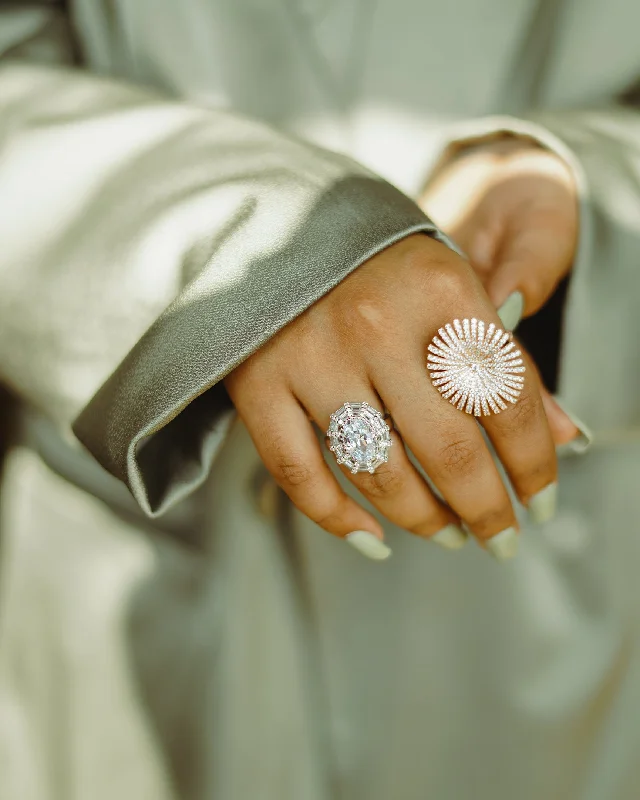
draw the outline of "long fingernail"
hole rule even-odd
[[[514,291],[500,307],[497,312],[506,330],[511,331],[515,329],[521,320],[524,308],[524,299],[523,294],[519,291]]]
[[[534,522],[540,524],[548,521],[554,517],[556,512],[557,502],[558,486],[557,482],[553,482],[531,497],[527,506],[530,519]]]
[[[360,530],[349,533],[346,537],[346,541],[363,555],[373,560],[385,560],[391,555],[392,551],[386,544],[371,533],[367,531]]]
[[[581,455],[587,452],[590,448],[593,442],[593,434],[586,424],[582,421],[561,402],[558,398],[554,396],[554,400],[579,430],[579,435],[567,443],[556,448],[557,455],[561,457],[567,455]]]
[[[452,523],[443,528],[431,537],[431,541],[448,550],[457,550],[463,547],[466,543],[468,539],[466,532],[456,525]]]
[[[486,546],[489,551],[497,560],[502,562],[514,558],[517,552],[518,546],[518,532],[514,527],[510,527],[499,533],[490,539],[486,541]]]

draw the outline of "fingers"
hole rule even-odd
[[[497,160],[489,153],[480,159],[480,164],[487,172],[477,203],[463,217],[459,214],[450,232],[466,253],[507,328],[513,329],[521,317],[533,314],[548,300],[558,283],[570,270],[577,246],[578,224],[578,204],[575,183],[570,170],[562,159],[542,149],[526,147]],[[454,179],[455,186],[466,185],[473,173],[461,163],[463,174]]]
[[[541,397],[555,446],[558,447],[567,444],[575,439],[580,435],[580,430],[575,423],[560,406],[546,389],[542,386],[541,391]]]
[[[378,466],[373,474],[365,471],[354,474],[342,467],[343,471],[363,495],[392,523],[420,537],[430,538],[447,549],[457,549],[465,543],[466,535],[457,525],[458,521],[454,513],[435,496],[418,471],[409,460],[400,437],[392,431],[393,446],[387,451],[388,461]],[[345,400],[355,402],[367,402],[373,407],[382,410],[381,402],[371,387],[359,387],[350,391],[348,397],[337,398],[331,391],[314,393],[312,398],[302,400],[321,429],[327,430],[331,413],[337,410]]]
[[[557,448],[567,444],[580,436],[581,430],[572,419],[557,402],[544,386],[535,362],[529,357],[528,362],[530,366],[529,373],[530,380],[534,381],[540,395],[554,444]]]
[[[461,412],[444,400],[432,385],[425,369],[417,358],[408,360],[401,381],[396,374],[382,366],[375,376],[375,383],[385,403],[391,410],[400,433],[447,503],[479,540],[497,557],[502,559],[514,555],[517,544],[517,521],[508,493],[480,430],[474,418]]]
[[[555,514],[557,490],[557,461],[553,439],[540,393],[541,386],[534,366],[527,354],[523,353],[526,370],[523,389],[516,403],[499,413],[479,418],[508,474],[520,501],[527,507],[534,522],[543,523]]]
[[[567,223],[565,218],[548,209],[540,209],[510,220],[497,255],[494,267],[486,283],[487,292],[497,307],[503,306],[516,292],[520,292],[523,299],[522,315],[530,316],[540,309],[552,295],[559,282],[570,270],[575,250],[575,230]]]
[[[325,432],[333,412],[349,401],[391,411],[403,437],[444,499],[439,499],[409,458],[397,434],[387,462],[373,471],[346,475],[375,508],[400,527],[453,548],[464,542],[464,535],[455,524],[461,518],[486,547],[500,559],[514,556],[518,537],[516,517],[498,469],[476,421],[444,400],[429,380],[425,346],[439,327],[456,315],[496,322],[496,315],[477,277],[465,262],[423,237],[405,241],[399,249],[387,251],[346,279],[332,299],[331,293],[229,376],[224,382],[266,465],[295,505],[314,522],[376,558],[389,555],[378,520],[348,496],[327,466],[309,416]],[[528,381],[518,406],[486,422],[487,431],[519,494],[536,518],[544,517],[555,500],[556,465],[552,439],[535,379]],[[473,353],[461,368],[472,371],[465,380],[482,380]],[[367,435],[359,434],[360,447],[367,447]],[[486,380],[494,381],[491,365]]]
[[[253,392],[234,393],[233,386],[226,384],[239,413],[248,430],[265,465],[276,481],[299,510],[326,531],[347,541],[366,556],[375,560],[385,560],[392,552],[383,540],[383,530],[378,521],[344,492],[330,471],[323,457],[316,434],[304,411],[291,394],[283,391],[279,394],[270,393],[266,387],[256,386]]]

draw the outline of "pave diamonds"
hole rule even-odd
[[[461,321],[457,319],[441,328],[428,347],[429,353],[427,365],[433,384],[441,394],[460,410],[479,416],[499,413],[518,400],[523,386],[525,369],[521,353],[515,346],[510,333],[501,330],[492,323],[487,326],[481,321],[473,318]]]
[[[353,473],[366,471],[373,473],[378,466],[388,460],[388,449],[391,445],[390,430],[381,413],[376,409],[364,403],[346,403],[332,415],[327,435],[329,439],[329,449],[334,453],[339,464],[343,464]]]

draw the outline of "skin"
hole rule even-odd
[[[517,525],[513,507],[475,419],[455,409],[432,387],[425,368],[427,345],[440,326],[454,318],[475,317],[501,325],[495,311],[516,289],[524,293],[526,317],[541,308],[571,267],[575,254],[578,226],[576,190],[569,170],[557,156],[516,139],[489,144],[447,161],[432,178],[420,203],[469,255],[469,263],[424,235],[411,236],[372,258],[278,334],[226,378],[226,386],[269,471],[298,508],[328,532],[342,538],[355,530],[366,530],[383,539],[380,522],[343,491],[326,464],[312,423],[326,431],[330,415],[347,399],[366,401],[380,410],[389,408],[399,432],[443,497],[440,502],[410,462],[397,434],[387,462],[373,474],[344,472],[365,497],[390,521],[421,537],[431,537],[449,523],[462,521],[482,544],[506,528]],[[579,431],[542,386],[535,366],[525,353],[527,376],[521,400],[502,414],[480,419],[522,503],[558,478],[554,446],[571,440]]]
[[[420,202],[425,211],[456,241],[466,254],[494,306],[498,309],[514,290],[522,292],[525,300],[524,317],[532,315],[546,303],[560,281],[570,270],[575,257],[578,232],[578,204],[576,187],[570,170],[561,158],[522,139],[511,138],[485,144],[446,160],[432,177]],[[545,389],[539,387],[555,443],[564,444],[578,435],[578,430]]]
[[[366,530],[383,539],[380,522],[341,489],[324,460],[312,423],[326,431],[330,414],[348,400],[366,401],[380,410],[388,408],[401,435],[445,500],[440,502],[410,462],[396,434],[387,462],[373,474],[344,472],[364,496],[390,521],[423,538],[460,519],[482,543],[517,523],[510,499],[476,420],[445,401],[431,383],[425,366],[427,345],[443,324],[456,318],[475,317],[501,326],[494,307],[473,267],[448,248],[424,235],[410,236],[373,257],[281,331],[226,378],[226,386],[268,470],[298,508],[327,531],[341,538],[356,530]],[[518,403],[499,414],[481,419],[522,503],[557,479],[555,447],[536,379],[528,379]],[[534,373],[530,359],[524,357],[529,377]]]

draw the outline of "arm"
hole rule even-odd
[[[500,321],[468,264],[435,239],[443,238],[413,202],[351,160],[282,136],[265,126],[232,114],[197,108],[76,71],[15,65],[7,66],[0,77],[0,202],[7,210],[0,223],[4,251],[0,269],[0,317],[7,334],[0,343],[0,373],[22,396],[74,431],[109,472],[127,483],[146,512],[157,515],[204,480],[231,412],[222,377],[266,465],[300,509],[323,528],[375,556],[388,555],[379,521],[344,491],[324,460],[309,419],[326,431],[330,414],[350,395],[390,410],[404,440],[449,505],[437,498],[401,445],[375,470],[348,477],[384,516],[407,530],[450,547],[465,541],[459,518],[499,560],[514,556],[518,537],[515,510],[476,420],[442,399],[425,370],[425,351],[432,336],[446,320],[477,317],[498,326]],[[556,458],[534,378],[526,381],[516,405],[481,420],[522,501],[536,518],[542,498],[548,517],[555,502]]]
[[[0,320],[0,374],[24,399],[54,418],[63,429],[71,427],[107,470],[126,482],[147,513],[159,513],[204,480],[232,410],[220,379],[371,255],[417,230],[438,235],[433,226],[411,201],[352,161],[279,135],[263,125],[226,113],[187,106],[132,87],[92,77],[80,71],[7,63],[0,73]],[[49,10],[36,28],[51,34]],[[24,55],[24,46],[5,47],[9,55]],[[31,51],[37,39],[30,28]]]

